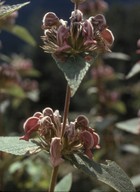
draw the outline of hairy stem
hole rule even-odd
[[[61,133],[61,139],[63,137],[65,130],[65,128],[67,120],[69,110],[70,100],[71,94],[69,85],[67,85],[66,93],[65,102],[64,110],[63,121],[63,125]]]
[[[54,192],[54,190],[56,183],[58,171],[59,166],[56,166],[55,168],[54,166],[51,177],[51,181],[50,185],[49,192]]]

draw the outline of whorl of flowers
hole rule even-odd
[[[79,54],[86,60],[93,59],[95,54],[110,51],[110,48],[113,43],[114,39],[112,32],[107,28],[106,20],[104,16],[101,14],[99,14],[95,16],[91,16],[90,18],[86,19],[83,18],[83,14],[80,10],[76,9],[71,13],[70,22],[68,26],[68,22],[58,18],[58,17],[55,13],[51,12],[46,13],[43,18],[43,23],[42,28],[44,31],[44,36],[42,37],[44,44],[43,48],[45,52],[50,53],[54,56],[56,60],[65,61],[66,61],[68,57]]]
[[[64,134],[62,138],[61,139],[61,134],[63,125],[61,115],[60,115],[58,110],[53,111],[51,108],[47,107],[41,112],[37,112],[31,117],[30,117],[25,121],[24,126],[25,135],[20,138],[27,141],[34,136],[36,136],[40,139],[39,142],[40,147],[44,150],[49,152],[50,154],[50,158],[51,162],[54,167],[58,165],[65,160],[62,159],[67,155],[71,154],[75,152],[81,151],[86,154],[89,158],[92,158],[93,154],[93,149],[95,148],[99,148],[99,143],[100,141],[99,136],[95,131],[95,130],[90,127],[89,128],[89,123],[87,118],[85,116],[81,115],[76,118],[74,122],[68,122],[68,119],[67,121]]]

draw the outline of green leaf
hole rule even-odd
[[[128,79],[132,77],[138,73],[140,73],[140,62],[137,62],[132,68],[131,70],[126,77]]]
[[[19,140],[19,137],[0,137],[0,151],[13,154],[14,155],[20,155],[31,154],[35,153],[39,151],[39,146],[33,142],[31,141],[33,140],[29,141]]]
[[[1,19],[8,16],[9,15],[14,12],[18,10],[24,6],[30,3],[31,2],[20,3],[22,4],[10,5],[3,5],[3,1],[1,5],[0,3],[0,19]]]
[[[68,174],[59,181],[59,183],[57,183],[56,187],[55,185],[55,189],[54,192],[60,192],[64,191],[65,192],[69,192],[72,184],[72,174],[70,173]]]
[[[84,58],[83,58],[79,55],[75,56],[72,56],[68,58],[66,62],[64,62],[56,61],[56,62],[58,66],[62,71],[63,72],[66,79],[70,88],[71,88],[71,96],[73,96],[77,90],[80,85],[80,84],[89,68],[91,65],[91,63],[85,62]]]
[[[129,133],[138,134],[136,135],[140,134],[140,118],[134,118],[132,119],[116,123],[116,127],[124,131],[131,132]]]
[[[123,114],[126,113],[126,108],[125,104],[121,101],[115,101],[117,102],[112,102],[109,107],[112,109],[113,109],[118,112]]]
[[[121,192],[135,192],[135,189],[132,184],[129,178],[126,174],[115,162],[109,160],[105,161],[108,163],[106,164],[101,164],[97,163],[92,160],[91,160],[85,156],[84,156],[81,154],[73,154],[75,155],[71,155],[71,157],[70,161],[79,169],[83,171],[90,176],[93,177],[97,178],[98,180],[103,182],[115,189],[116,191]]]
[[[36,44],[35,40],[34,39],[30,33],[29,33],[27,29],[21,26],[17,25],[12,25],[14,26],[6,27],[3,29],[6,30],[6,31],[11,33],[15,35],[27,43],[33,46],[37,45]]]
[[[22,88],[18,85],[14,84],[10,84],[12,85],[8,84],[10,85],[4,87],[1,92],[8,94],[12,96],[17,97],[22,99],[26,98],[26,95]]]

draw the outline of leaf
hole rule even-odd
[[[109,160],[105,161],[108,163],[106,164],[101,164],[97,163],[92,160],[89,159],[81,154],[73,154],[75,155],[71,155],[71,162],[79,169],[83,171],[87,174],[92,177],[96,177],[98,180],[103,182],[107,184],[119,192],[135,192],[135,190],[129,178],[126,174],[115,162]]]
[[[59,181],[59,183],[57,183],[56,187],[55,185],[55,189],[54,192],[60,192],[64,191],[65,192],[69,192],[72,184],[72,174],[70,173],[68,174]]]
[[[27,29],[21,26],[17,25],[13,25],[13,26],[2,28],[5,30],[8,32],[9,32],[15,35],[27,43],[33,46],[37,45],[36,44],[35,40],[34,39],[30,33],[29,33]]]
[[[128,79],[132,77],[138,73],[140,73],[140,62],[137,62],[132,68],[131,70],[126,77]]]
[[[9,15],[14,12],[18,10],[24,6],[30,3],[31,2],[20,3],[22,4],[10,5],[3,5],[3,1],[1,5],[0,3],[0,19],[1,19],[8,16]]]
[[[114,123],[116,120],[116,116],[108,116],[102,119],[97,119],[95,123],[96,130],[97,129],[100,131],[102,131],[107,128],[113,124],[114,124]]]
[[[114,101],[116,102],[112,102],[110,105],[110,108],[113,109],[118,112],[123,114],[126,113],[126,108],[125,104],[121,101]]]
[[[10,84],[9,82],[9,85],[4,87],[1,91],[1,93],[5,93],[10,95],[16,97],[23,99],[26,98],[26,95],[22,88],[18,85],[14,84]]]
[[[125,144],[121,146],[121,150],[123,150],[123,151],[131,153],[136,155],[140,155],[140,147],[136,145],[129,144]]]
[[[111,53],[106,53],[104,56],[105,59],[117,59],[126,61],[130,60],[130,56],[126,54],[118,52],[109,52]]]
[[[116,127],[124,131],[131,132],[129,133],[138,134],[136,135],[140,134],[140,118],[134,118],[132,119],[116,123]]]
[[[31,141],[29,141],[19,140],[19,137],[0,137],[0,151],[13,154],[14,155],[19,155],[32,154],[38,152],[39,148],[39,146],[36,146],[38,145]]]
[[[73,56],[68,58],[66,62],[64,62],[56,61],[56,62],[58,66],[62,71],[63,72],[66,79],[71,89],[71,96],[73,96],[77,90],[80,85],[80,84],[89,68],[91,65],[91,63],[85,62],[84,58],[82,58],[82,57],[78,55],[79,56]]]
[[[133,176],[131,179],[132,182],[135,187],[139,187],[140,185],[140,173],[139,175]]]

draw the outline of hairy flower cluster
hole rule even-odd
[[[87,19],[83,19],[83,13],[79,10],[77,9],[71,12],[70,23],[68,26],[68,22],[58,18],[56,14],[52,12],[49,12],[44,15],[42,28],[44,31],[44,35],[42,38],[44,42],[44,44],[43,48],[45,52],[50,53],[51,53],[56,60],[62,61],[62,62],[67,60],[70,56],[80,55],[86,60],[90,60],[95,57],[95,54],[110,51],[109,47],[113,44],[114,38],[112,33],[107,27],[106,20],[104,16],[100,14],[97,15],[93,17],[93,16]]]
[[[24,126],[25,135],[19,138],[27,141],[35,135],[40,138],[39,143],[40,147],[50,153],[50,157],[51,163],[54,167],[58,165],[62,162],[66,155],[72,154],[72,153],[80,151],[84,152],[89,158],[92,158],[93,154],[93,149],[95,148],[99,148],[99,142],[100,140],[98,135],[93,129],[89,127],[89,123],[87,118],[85,116],[81,115],[76,118],[74,122],[69,122],[67,121],[64,134],[61,138],[61,134],[63,125],[61,115],[60,115],[58,110],[53,111],[51,108],[47,107],[42,112],[37,112],[31,117],[30,117],[25,121]]]

